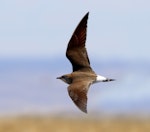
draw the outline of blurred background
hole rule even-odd
[[[20,117],[24,119],[34,117],[33,122],[40,119],[35,117],[41,117],[43,122],[53,122],[50,118],[55,119],[66,118],[72,121],[76,118],[84,119],[85,123],[88,119],[93,121],[88,124],[94,124],[98,120],[106,120],[106,126],[112,125],[110,119],[115,118],[117,123],[123,118],[127,118],[135,120],[140,119],[147,130],[146,122],[142,120],[149,120],[150,114],[150,1],[146,0],[128,0],[124,1],[114,0],[104,0],[84,1],[78,0],[74,1],[64,0],[60,1],[36,0],[14,0],[12,1],[0,1],[0,118],[5,119],[11,117],[13,122],[15,117]],[[63,82],[55,78],[66,73],[72,72],[72,68],[70,63],[65,56],[66,48],[69,40],[74,30],[82,18],[88,11],[90,12],[88,22],[87,38],[86,45],[91,63],[92,68],[99,74],[111,78],[116,78],[115,82],[93,84],[90,88],[88,95],[88,116],[78,110],[69,97],[67,91],[67,85]],[[0,125],[0,129],[6,123],[9,129],[11,125],[6,121],[1,120]],[[87,129],[90,131],[97,131],[92,129]],[[101,121],[99,125],[103,125]]]

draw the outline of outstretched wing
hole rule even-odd
[[[77,71],[79,70],[81,71],[87,69],[90,70],[88,71],[92,70],[90,66],[90,62],[88,56],[85,46],[86,38],[87,26],[87,22],[89,11],[83,18],[75,30],[68,44],[68,45],[66,53],[67,58],[69,59],[72,64],[73,70],[73,71]]]
[[[72,100],[79,109],[84,112],[87,113],[87,94],[89,87],[91,83],[91,81],[87,82],[89,81],[79,81],[81,82],[76,82],[71,84],[68,88],[68,92],[70,97],[71,97]]]

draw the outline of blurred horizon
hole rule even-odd
[[[39,59],[29,59],[21,60],[23,59],[0,60],[0,101],[0,115],[4,115],[23,114],[28,115],[33,114],[45,114],[58,114],[64,113],[64,115],[73,115],[70,113],[78,114],[83,114],[79,110],[73,103],[68,95],[67,90],[67,85],[59,80],[56,80],[56,77],[66,73],[70,73],[72,69],[70,62],[64,57],[59,58]],[[110,78],[114,78],[117,80],[115,82],[105,83],[101,83],[95,84],[91,86],[88,95],[88,113],[94,115],[116,116],[120,115],[124,116],[126,115],[131,116],[131,115],[135,116],[144,117],[150,116],[150,88],[149,90],[150,82],[150,76],[149,72],[150,62],[141,61],[129,62],[118,60],[111,61],[107,60],[100,60],[91,58],[91,65],[96,73]]]

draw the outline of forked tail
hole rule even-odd
[[[102,82],[115,81],[115,79],[112,79],[108,78],[98,75],[97,74],[96,82]]]

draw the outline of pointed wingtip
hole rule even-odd
[[[85,18],[88,19],[89,13],[88,11],[83,18],[84,20]]]
[[[84,109],[82,109],[80,110],[86,114],[88,114],[87,109],[82,110]]]
[[[87,110],[83,113],[88,114]]]
[[[89,16],[89,12],[87,12],[85,16],[88,17]]]

